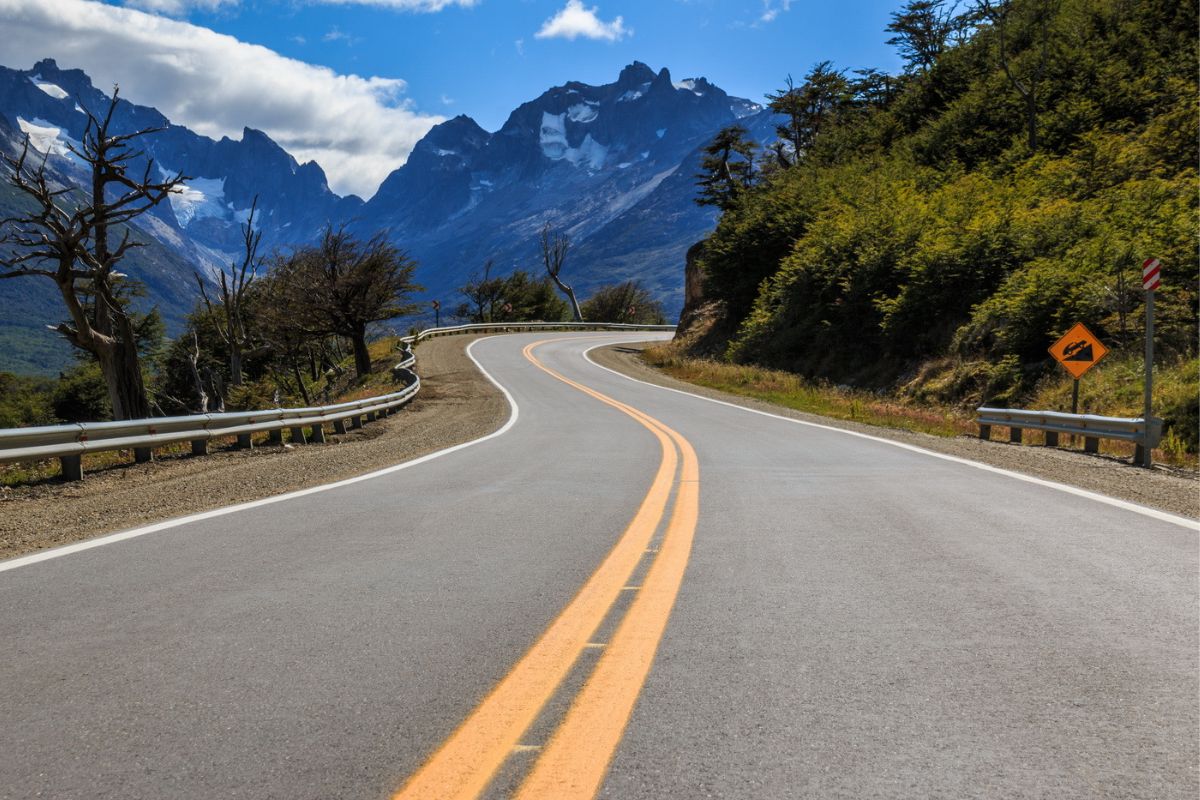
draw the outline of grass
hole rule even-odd
[[[838,419],[885,427],[897,428],[948,437],[974,433],[977,429],[970,417],[953,408],[911,404],[870,392],[811,382],[793,373],[748,365],[731,364],[712,360],[687,357],[673,353],[669,345],[647,348],[643,353],[644,362],[680,380],[746,397],[750,397],[800,411]]]
[[[642,356],[645,363],[681,381],[830,418],[948,437],[979,434],[972,412],[950,406],[914,402],[887,395],[810,381],[797,374],[760,367],[682,356],[669,344],[644,349]],[[1081,412],[1119,416],[1140,416],[1141,380],[1129,374],[1133,366],[1114,362],[1103,379],[1088,373],[1092,381],[1083,392],[1089,402],[1081,404]],[[1173,408],[1188,397],[1195,397],[1196,382],[1188,370],[1195,371],[1196,359],[1163,370],[1155,391],[1156,403]],[[1181,431],[1185,424],[1169,425],[1161,445],[1153,453],[1156,462],[1195,469],[1197,465],[1196,448]],[[1071,381],[1048,380],[1026,407],[1047,410],[1064,409],[1062,395],[1065,390],[1067,411],[1070,407]],[[1135,445],[1121,441],[1101,440],[1101,453],[1122,457],[1132,457]],[[1030,431],[1026,435],[1024,444],[1041,444],[1045,440],[1040,432]],[[995,440],[1008,440],[1008,429],[997,429],[992,433]],[[1060,437],[1064,446],[1070,437]]]

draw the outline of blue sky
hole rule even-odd
[[[704,76],[731,94],[759,101],[793,75],[798,79],[816,62],[827,59],[844,69],[871,67],[896,72],[901,64],[883,31],[900,0],[642,0],[142,0],[0,0],[0,65],[28,69],[40,58],[55,58],[61,67],[83,68],[101,89],[119,83],[124,98],[159,109],[172,120],[208,136],[240,138],[244,126],[264,130],[300,161],[315,160],[325,169],[332,190],[369,197],[434,123],[466,113],[488,130],[497,130],[515,107],[570,79],[597,84],[613,82],[623,66],[639,59],[657,70],[666,65],[676,79]]]
[[[705,76],[731,94],[757,100],[782,84],[787,74],[800,75],[823,58],[851,68],[872,66],[891,71],[901,68],[884,28],[898,0],[801,1],[767,6],[760,0],[657,0],[653,1],[603,0],[582,3],[604,24],[620,17],[627,32],[616,41],[535,37],[541,27],[566,5],[562,0],[482,0],[472,7],[450,6],[436,12],[414,13],[372,6],[311,4],[257,0],[237,6],[190,13],[192,21],[301,60],[319,63],[341,71],[401,78],[408,82],[408,94],[423,111],[452,115],[466,112],[488,130],[497,130],[512,109],[552,86],[572,79],[595,84],[612,82],[623,65],[639,59],[658,69],[666,65],[676,78]]]

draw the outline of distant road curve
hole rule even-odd
[[[0,564],[0,718],[0,797],[59,796],[125,797],[716,797],[945,796],[1194,797],[1197,793],[1197,563],[1196,522],[838,429],[802,424],[629,380],[587,361],[585,350],[631,336],[540,334],[480,339],[470,351],[514,409],[504,428],[475,442],[348,481],[112,536]]]

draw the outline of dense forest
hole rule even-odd
[[[1020,404],[1043,380],[1059,377],[1046,349],[1076,321],[1083,321],[1116,351],[1110,360],[1136,357],[1142,342],[1141,260],[1152,255],[1163,261],[1164,284],[1156,299],[1159,366],[1187,373],[1191,390],[1159,412],[1196,446],[1197,252],[1197,6],[1168,0],[980,0],[969,7],[915,0],[894,13],[888,32],[907,62],[904,74],[892,77],[873,70],[843,71],[826,61],[770,97],[781,120],[778,142],[763,150],[736,128],[724,130],[708,149],[698,200],[724,210],[716,231],[691,254],[703,277],[703,306],[692,301],[685,313],[684,340],[691,353],[789,370],[808,377],[950,403]]]

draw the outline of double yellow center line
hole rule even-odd
[[[680,434],[645,413],[576,382],[545,366],[532,351],[559,338],[531,343],[522,352],[530,362],[553,377],[635,419],[656,437],[662,450],[659,468],[631,523],[601,564],[538,640],[457,729],[394,796],[393,800],[469,800],[479,797],[508,758],[519,749],[520,740],[569,673],[644,558],[675,490],[674,504],[662,541],[641,586],[587,681],[516,793],[518,800],[592,798],[597,793],[649,671],[679,589],[689,557],[699,512],[699,469],[693,448]]]

